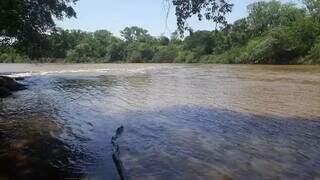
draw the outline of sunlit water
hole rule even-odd
[[[111,138],[119,126],[124,125],[124,132],[118,140],[126,177],[133,180],[162,179],[168,180],[173,179],[189,180],[205,179],[315,179],[320,178],[320,66],[264,66],[242,65],[192,65],[144,64],[66,65],[8,65],[0,64],[0,73],[28,77],[22,82],[29,86],[28,90],[17,92],[12,96],[0,102],[0,179],[119,179],[112,157]]]

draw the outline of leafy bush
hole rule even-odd
[[[318,43],[316,43],[312,48],[309,53],[308,57],[306,58],[308,59],[310,64],[320,64],[320,42]]]
[[[185,62],[188,63],[195,63],[199,62],[200,58],[200,55],[197,53],[193,52],[189,52],[189,54],[188,52],[185,58]]]
[[[245,48],[245,50],[242,54],[240,60],[241,58],[244,64],[250,62],[256,64],[288,64],[290,61],[299,56],[297,44],[294,38],[287,33],[288,29],[286,28],[277,28],[270,31],[265,35],[261,37],[253,39],[249,42]]]
[[[290,36],[292,43],[294,43],[300,56],[305,56],[310,50],[316,42],[318,37],[320,36],[320,23],[318,23],[312,20],[312,18],[308,17],[294,23],[293,25],[288,28],[287,32],[283,33],[283,35],[287,35]]]
[[[214,55],[203,55],[202,57],[201,55],[199,62],[202,63],[213,63],[216,56]]]
[[[142,61],[142,55],[140,51],[136,50],[132,51],[130,51],[127,56],[127,62],[132,63],[141,63]]]
[[[243,61],[243,59],[240,59],[243,52],[241,48],[233,48],[223,53],[218,55],[214,55],[203,57],[202,56],[201,62],[214,63],[223,64],[227,64],[242,63]]]
[[[256,46],[248,48],[247,51],[247,57],[249,61],[254,63],[257,64],[274,64],[276,60],[277,56],[275,51],[277,47],[278,43],[277,39],[273,38],[274,37],[267,36],[267,37],[257,42]]]
[[[182,63],[186,62],[186,57],[188,53],[185,51],[178,51],[177,55],[174,60],[175,63]]]
[[[24,55],[17,52],[18,51],[11,47],[1,47],[0,50],[0,63],[17,63],[28,62],[30,61],[29,58]]]
[[[126,47],[125,43],[119,42],[115,42],[113,43],[107,48],[106,59],[110,60],[108,61],[111,62],[125,60],[126,54]]]
[[[150,45],[146,43],[137,42],[129,45],[126,50],[127,50],[127,58],[126,56],[127,62],[135,63],[150,62],[150,60],[152,60],[154,55],[154,51]]]
[[[89,62],[132,62],[134,63],[145,62],[208,63],[223,63],[225,64],[236,63],[269,64],[291,64],[298,63],[304,64],[319,63],[319,39],[320,35],[319,6],[320,2],[313,0],[304,0],[305,7],[289,3],[283,3],[278,0],[273,0],[269,1],[261,1],[255,2],[248,6],[248,16],[234,22],[218,30],[208,31],[194,31],[190,29],[189,36],[180,39],[177,33],[173,33],[171,39],[163,36],[159,37],[154,37],[149,34],[147,30],[139,27],[127,27],[120,33],[122,38],[114,36],[112,33],[106,30],[99,30],[95,32],[86,32],[79,30],[63,30],[58,28],[56,32],[48,33],[41,38],[41,44],[29,44],[33,46],[23,48],[18,44],[11,44],[13,47],[4,47],[0,45],[0,62],[30,62],[24,54],[37,59],[32,59],[32,62],[72,62],[76,63]]]
[[[163,46],[165,47],[160,47],[155,53],[153,58],[153,62],[168,63],[170,63],[174,61],[177,55],[176,50],[170,47],[169,47]]]

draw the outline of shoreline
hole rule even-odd
[[[225,63],[205,62],[180,62],[127,62],[123,61],[105,62],[96,62],[92,61],[84,62],[74,62],[58,61],[61,59],[55,59],[54,61],[46,62],[33,61],[25,62],[0,62],[0,66],[2,64],[47,64],[67,64],[65,65],[74,64],[197,64],[216,65],[280,65],[278,66],[287,65],[309,65],[314,66],[312,65],[319,66],[320,66],[320,64],[318,63],[279,63],[281,64],[273,63]]]

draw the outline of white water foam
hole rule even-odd
[[[23,77],[40,76],[52,75],[67,74],[89,74],[93,73],[100,74],[117,75],[126,74],[144,74],[151,70],[157,69],[157,67],[146,67],[144,68],[113,68],[93,69],[83,69],[71,70],[73,69],[67,70],[60,70],[40,71],[34,71],[19,73],[14,73],[7,76],[15,78],[19,77]]]

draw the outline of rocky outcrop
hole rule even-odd
[[[13,91],[25,90],[26,89],[26,85],[24,85],[18,82],[14,79],[6,76],[0,76],[0,98],[4,98],[10,96]]]

